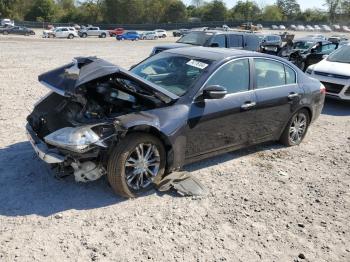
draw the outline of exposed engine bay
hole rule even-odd
[[[64,97],[56,93],[52,92],[36,105],[32,114],[28,116],[28,121],[34,130],[41,139],[50,133],[64,127],[75,127],[84,124],[92,124],[106,122],[111,122],[117,117],[121,115],[153,108],[156,106],[156,102],[153,102],[151,96],[148,100],[121,90],[126,90],[122,83],[122,79],[110,79],[106,81],[89,83],[86,87],[83,92],[72,97]]]

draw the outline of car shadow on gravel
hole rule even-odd
[[[326,98],[326,99],[322,113],[322,114],[334,116],[350,116],[350,101],[345,101],[332,99],[330,98]]]
[[[29,142],[20,142],[0,149],[0,216],[13,216],[32,215],[49,216],[56,213],[71,209],[78,210],[84,210],[98,208],[116,204],[126,199],[115,195],[105,179],[101,179],[90,183],[75,183],[73,175],[62,179],[55,178],[54,173],[50,167],[36,157]]]

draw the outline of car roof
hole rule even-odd
[[[318,42],[322,42],[322,44],[325,44],[330,43],[329,41],[321,39],[315,38],[311,38],[311,37],[309,38],[303,38],[295,39],[294,42],[313,42],[317,43]]]
[[[167,53],[177,54],[185,56],[195,57],[197,58],[210,60],[217,61],[223,60],[227,58],[239,57],[244,56],[265,56],[260,53],[251,51],[250,51],[234,49],[218,48],[208,47],[201,47],[197,46],[199,47],[190,47],[176,48],[163,51]]]

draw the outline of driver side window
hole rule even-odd
[[[249,80],[250,76],[249,69],[249,63],[248,59],[242,59],[238,60],[232,61],[223,66],[214,73],[209,80],[205,86],[217,85],[224,86],[227,90],[227,94],[240,92],[249,90]]]

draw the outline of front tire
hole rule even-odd
[[[73,34],[69,34],[68,37],[68,39],[73,39],[74,37],[74,35]]]
[[[165,149],[161,141],[157,138],[149,134],[136,132],[126,136],[115,148],[108,160],[107,173],[108,180],[115,193],[128,198],[133,198],[138,196],[138,195],[151,189],[154,182],[159,182],[165,172],[166,154]]]
[[[101,36],[101,38],[106,38],[106,34],[104,33],[102,33]]]
[[[280,142],[284,145],[287,146],[292,146],[299,145],[303,140],[307,132],[310,123],[310,119],[309,112],[305,109],[301,109],[292,116],[292,117],[285,128],[280,138]]]

